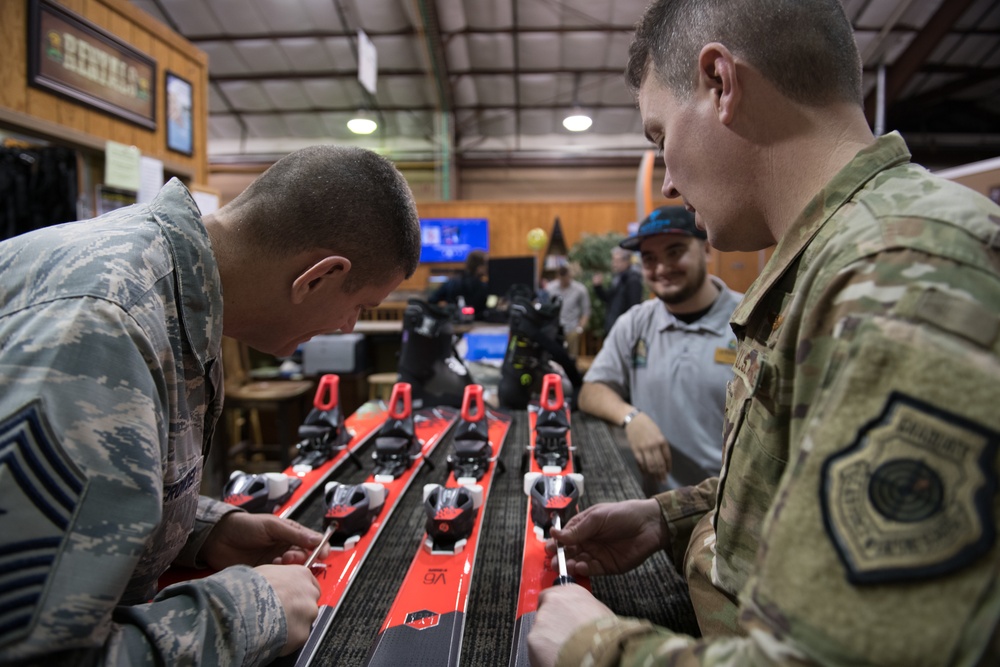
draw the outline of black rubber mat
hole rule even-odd
[[[486,508],[485,521],[476,560],[460,663],[470,667],[489,667],[507,665],[512,641],[527,500],[523,492],[522,455],[528,443],[528,416],[522,411],[516,413],[501,456],[507,470],[495,477]],[[351,667],[363,664],[423,535],[422,486],[427,483],[443,483],[448,475],[445,460],[451,441],[450,434],[438,447],[431,459],[435,469],[425,465],[390,519],[353,584],[313,664]],[[680,632],[698,633],[686,586],[664,554],[658,554],[629,574],[592,579],[594,595],[620,615],[643,617]],[[625,438],[622,431],[581,413],[573,413],[572,433],[578,454],[578,469],[585,477],[584,505],[643,497],[618,448]],[[371,464],[368,452],[362,451],[363,471],[348,465],[337,478],[346,484],[363,481]],[[304,524],[319,528],[322,523],[322,502],[312,502],[295,517]]]

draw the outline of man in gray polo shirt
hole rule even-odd
[[[579,398],[580,409],[624,428],[646,493],[697,483],[720,472],[721,465],[723,421],[727,382],[731,379],[736,342],[728,320],[743,295],[730,290],[721,280],[707,273],[708,246],[705,232],[697,228],[692,213],[677,205],[655,209],[641,224],[636,235],[621,241],[621,248],[641,251],[643,277],[655,297],[631,308],[615,322],[585,378]]]

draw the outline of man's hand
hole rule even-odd
[[[317,580],[309,570],[304,567],[296,565],[263,565],[254,569],[266,579],[276,594],[284,610],[287,630],[287,639],[280,655],[289,655],[303,646],[309,636],[312,624],[318,613],[318,602],[321,590]]]
[[[578,628],[603,616],[613,616],[613,612],[590,594],[586,589],[574,584],[548,588],[540,593],[538,610],[532,628],[528,636],[529,662],[534,667],[547,667],[555,664],[560,648]]]
[[[273,563],[278,564],[303,564],[312,550],[317,547],[321,548],[320,559],[329,553],[329,544],[320,545],[322,535],[288,519],[282,519],[270,514],[255,514],[243,512],[232,512],[225,515],[212,530],[201,550],[200,557],[213,569],[220,570],[233,565],[242,564],[253,566]]]
[[[602,272],[598,271],[593,274],[592,279],[592,283],[595,287],[603,285],[604,280],[604,276]]]
[[[672,468],[672,458],[669,444],[657,425],[649,415],[639,412],[625,428],[628,441],[641,472],[660,481],[665,480]]]
[[[589,576],[624,573],[638,566],[654,553],[669,546],[669,534],[656,499],[646,499],[597,504],[582,511],[571,519],[562,530],[551,529],[552,538],[546,541],[545,548],[549,555],[556,555],[556,540],[563,547],[567,562],[567,572],[572,575]],[[559,567],[554,557],[550,565],[555,571]]]

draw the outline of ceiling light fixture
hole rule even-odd
[[[585,131],[591,127],[593,121],[590,116],[586,114],[580,109],[576,107],[570,115],[563,119],[563,126],[568,130],[574,132],[580,132]]]
[[[582,77],[582,73],[578,72],[574,76],[573,94],[572,98],[573,108],[572,113],[563,119],[563,126],[568,130],[572,132],[583,132],[590,128],[593,122],[590,116],[584,112],[579,103],[579,91]]]
[[[376,122],[370,118],[363,112],[362,112],[347,122],[347,126],[350,131],[356,134],[368,135],[374,132],[378,127]]]

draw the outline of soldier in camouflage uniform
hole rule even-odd
[[[96,219],[47,228],[0,243],[0,551],[0,664],[259,665],[302,645],[317,611],[319,584],[303,565],[306,553],[320,545],[320,534],[272,515],[252,515],[198,495],[203,463],[222,405],[221,335],[231,335],[271,354],[286,355],[316,332],[352,329],[360,308],[378,303],[417,266],[420,230],[411,193],[393,164],[369,151],[327,147],[299,150],[275,164],[234,201],[203,220],[189,192],[175,179],[149,204],[120,209]],[[208,566],[219,573],[155,593],[158,578],[171,563]]]
[[[727,397],[724,463],[720,478],[647,500],[591,507],[554,534],[566,547],[572,572],[601,575],[631,569],[658,549],[665,549],[686,577],[703,636],[699,639],[614,614],[577,585],[545,590],[529,641],[533,665],[1000,665],[1000,548],[997,544],[1000,415],[1000,209],[986,198],[911,164],[905,144],[897,133],[873,139],[861,109],[860,61],[849,24],[838,0],[657,0],[642,19],[632,46],[626,78],[637,94],[647,136],[664,150],[666,196],[682,196],[718,249],[752,251],[778,241],[774,254],[731,318],[740,344]]]

